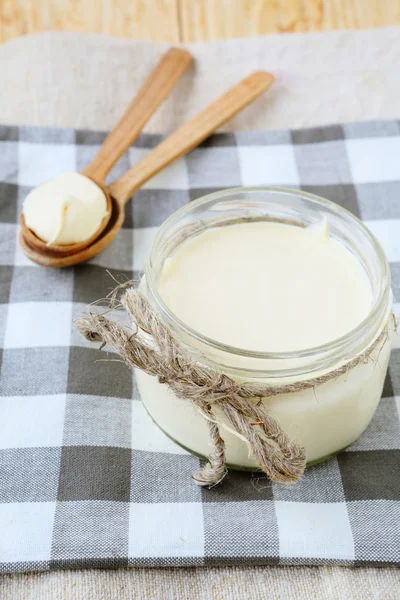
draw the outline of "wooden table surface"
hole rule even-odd
[[[176,43],[259,35],[274,32],[295,32],[369,28],[400,24],[400,0],[0,0],[0,41],[5,41],[21,35],[53,30],[107,33],[118,37],[169,41]]]

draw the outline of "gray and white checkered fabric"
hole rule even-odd
[[[30,264],[17,245],[18,215],[24,197],[35,186],[60,173],[82,169],[94,155],[106,134],[84,131],[15,127],[0,127],[0,569],[4,572],[65,567],[122,566],[179,566],[227,564],[396,564],[400,559],[400,341],[396,339],[382,400],[370,428],[352,448],[326,463],[308,470],[300,483],[293,487],[272,484],[258,474],[230,473],[222,485],[208,491],[193,485],[190,475],[198,466],[198,459],[173,444],[153,424],[142,406],[131,371],[118,361],[97,362],[103,356],[72,329],[72,321],[89,303],[106,296],[114,284],[106,269],[119,281],[137,276],[156,229],[168,215],[191,200],[216,189],[242,185],[281,185],[302,189],[332,199],[362,218],[381,242],[392,265],[394,294],[400,298],[400,126],[396,121],[338,125],[298,131],[272,131],[216,135],[147,183],[128,206],[124,228],[110,247],[88,264],[58,272]],[[160,136],[143,135],[114,168],[112,178],[117,177],[159,142]]]

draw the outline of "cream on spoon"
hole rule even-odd
[[[103,220],[107,215],[107,199],[102,189],[89,178],[79,173],[63,173],[56,178],[41,185],[30,192],[23,203],[23,213],[26,225],[30,229],[41,239],[49,245],[53,244],[66,245],[82,242],[90,238],[100,227]]]

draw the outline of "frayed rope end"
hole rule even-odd
[[[221,465],[216,468],[208,461],[200,470],[192,475],[193,482],[198,486],[211,488],[221,483],[227,474],[227,470],[225,465]]]
[[[94,325],[94,321],[95,315],[88,313],[84,313],[78,318],[73,320],[73,324],[74,324],[78,332],[86,339],[91,342],[102,342],[104,341],[102,337],[95,329]]]

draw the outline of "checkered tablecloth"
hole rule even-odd
[[[381,242],[391,263],[394,295],[400,298],[400,127],[396,121],[337,125],[309,130],[256,132],[217,135],[152,179],[128,206],[124,227],[112,245],[88,264],[60,271],[41,268],[28,261],[18,247],[18,214],[24,197],[35,186],[64,171],[81,170],[94,155],[106,134],[84,131],[15,127],[0,127],[0,568],[3,572],[68,567],[147,565],[284,564],[392,564],[400,562],[400,343],[397,337],[382,400],[370,428],[352,448],[326,463],[310,469],[295,487],[273,484],[259,474],[230,473],[222,485],[207,491],[194,485],[190,476],[198,467],[198,459],[173,444],[153,424],[142,406],[132,372],[119,361],[96,362],[107,357],[73,331],[72,320],[90,303],[105,296],[115,285],[107,270],[119,281],[138,276],[156,228],[176,209],[195,198],[218,189],[241,185],[281,185],[302,189],[332,199],[362,218]],[[120,175],[160,141],[160,136],[144,134],[112,170],[111,179]]]

